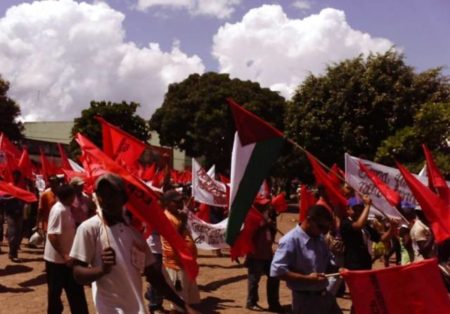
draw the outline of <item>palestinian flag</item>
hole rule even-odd
[[[276,159],[283,144],[283,133],[273,127],[252,113],[246,110],[229,98],[228,102],[233,114],[237,131],[235,134],[232,156],[231,168],[230,211],[226,234],[226,241],[229,245],[233,245],[241,229],[243,223],[256,195],[258,192],[264,179],[268,176],[270,169]]]

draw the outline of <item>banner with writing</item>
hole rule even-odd
[[[188,217],[188,227],[195,242],[198,249],[207,250],[212,250],[225,248],[229,247],[225,240],[225,234],[228,218],[216,224],[211,224],[207,223],[200,219],[191,212],[189,212]]]
[[[381,194],[374,184],[360,168],[359,163],[360,162],[377,174],[379,178],[393,189],[399,192],[401,199],[410,203],[416,206],[418,206],[417,202],[398,169],[396,168],[386,166],[370,161],[362,159],[346,154],[345,157],[345,167],[346,181],[354,188],[363,194],[367,194],[371,197],[373,205],[388,215],[394,217],[400,217],[400,215],[396,209],[390,205],[387,201]],[[427,181],[426,177],[422,177],[416,176],[421,182],[427,185]]]
[[[221,182],[216,180],[207,173],[198,163],[194,158],[192,161],[192,195],[196,201],[212,206],[221,207],[227,207],[228,205],[226,186],[225,184]],[[208,171],[211,172],[211,169]]]

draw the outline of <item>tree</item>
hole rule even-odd
[[[22,123],[16,119],[21,115],[21,111],[19,105],[12,99],[7,96],[9,88],[9,82],[3,80],[0,75],[0,132],[3,132],[10,140],[15,141],[19,141],[23,139],[23,135],[22,133],[24,128]]]
[[[323,76],[310,75],[298,88],[291,102],[289,102],[286,117],[286,134],[311,152],[328,165],[337,162],[342,163],[345,152],[370,159],[374,157],[380,143],[398,130],[412,124],[414,115],[425,102],[447,102],[450,98],[450,90],[447,78],[442,76],[440,68],[416,74],[413,69],[405,64],[403,56],[391,50],[383,54],[372,54],[365,58],[361,56],[329,66]]]
[[[450,178],[450,103],[427,103],[420,108],[415,115],[413,124],[397,131],[394,135],[390,136],[382,142],[376,153],[375,160],[388,165],[393,165],[395,159],[407,165],[412,171],[417,172],[423,167],[424,161],[424,157],[421,144],[426,144],[429,149],[433,151],[433,156],[438,166],[447,178]]]
[[[230,161],[235,129],[233,119],[226,103],[226,99],[230,97],[243,106],[281,130],[283,129],[283,121],[285,101],[279,94],[250,81],[242,81],[238,79],[230,79],[228,74],[219,74],[211,72],[202,75],[193,74],[183,81],[170,85],[162,106],[151,116],[150,127],[159,133],[161,144],[180,148],[189,156],[198,158],[203,156],[205,163],[209,166],[215,163],[217,171],[227,171],[230,166]]]
[[[114,125],[131,134],[137,138],[145,142],[151,138],[149,126],[143,118],[136,114],[136,111],[140,104],[134,102],[128,103],[124,102],[120,103],[103,102],[91,101],[90,108],[83,110],[80,117],[75,119],[73,129],[72,127],[72,140],[70,145],[71,155],[79,155],[79,150],[78,145],[73,139],[74,136],[79,132],[86,136],[95,143],[98,147],[102,147],[102,132],[100,123],[95,118],[95,116],[101,116],[107,121]]]

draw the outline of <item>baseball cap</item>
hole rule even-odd
[[[348,199],[347,204],[348,206],[353,208],[355,206],[360,205],[364,205],[363,201],[360,199],[356,197],[352,197]]]

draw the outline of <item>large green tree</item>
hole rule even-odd
[[[161,145],[175,146],[185,151],[188,156],[195,157],[202,157],[207,165],[215,164],[218,171],[227,171],[230,166],[231,152],[235,129],[234,123],[226,102],[227,97],[231,97],[245,108],[253,112],[278,128],[283,130],[283,123],[285,99],[277,93],[265,88],[261,88],[258,83],[236,79],[230,79],[228,74],[219,74],[211,72],[202,75],[196,74],[191,75],[182,82],[170,85],[162,106],[151,116],[150,127],[159,133]]]
[[[408,165],[410,169],[416,172],[422,168],[424,161],[424,157],[421,144],[426,144],[429,149],[433,151],[433,156],[438,166],[444,174],[450,179],[450,103],[427,103],[419,109],[415,115],[413,124],[397,131],[394,135],[390,136],[382,142],[376,153],[375,160],[385,164],[394,164],[394,160],[397,160]]]
[[[23,137],[23,126],[21,122],[17,120],[21,113],[20,107],[13,99],[9,98],[7,94],[9,89],[9,82],[3,80],[0,75],[0,132],[5,133],[8,138],[13,141],[20,141]]]
[[[74,120],[74,125],[72,129],[72,138],[79,132],[91,139],[98,147],[102,148],[102,136],[101,125],[95,118],[95,116],[100,116],[112,124],[133,135],[137,138],[143,141],[148,141],[150,138],[150,130],[146,121],[135,113],[140,104],[132,102],[130,103],[125,102],[119,103],[115,103],[103,101],[92,101],[89,108],[82,111],[81,116]],[[76,142],[73,139],[70,145],[72,155],[77,155],[79,152],[79,148]]]
[[[298,88],[291,102],[288,103],[285,127],[288,135],[329,165],[335,162],[342,163],[345,152],[355,155],[373,159],[381,142],[398,130],[413,124],[413,117],[423,104],[429,102],[445,102],[450,99],[450,90],[447,78],[442,75],[440,69],[434,69],[415,74],[414,69],[405,64],[403,55],[391,50],[383,54],[373,54],[365,58],[361,56],[329,66],[324,75],[316,76],[311,74]],[[302,163],[296,166],[306,166]]]

